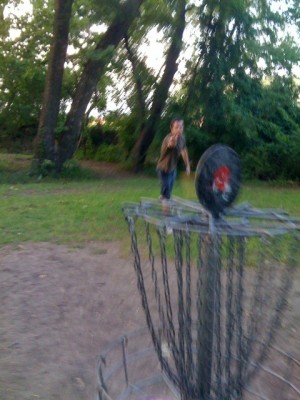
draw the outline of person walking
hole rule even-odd
[[[171,197],[173,186],[176,176],[177,164],[180,156],[182,157],[186,167],[186,174],[190,176],[190,165],[188,153],[186,145],[185,137],[183,133],[184,129],[184,120],[179,118],[175,118],[171,121],[170,128],[170,132],[164,139],[161,146],[160,156],[157,165],[157,169],[161,185],[160,198],[162,200],[169,200]]]

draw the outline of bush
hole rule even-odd
[[[242,172],[243,176],[247,179],[254,178],[263,179],[267,179],[267,177],[271,175],[270,167],[268,161],[267,156],[267,152],[261,147],[254,152],[250,152],[242,157]]]
[[[118,147],[119,146],[110,145],[106,144],[102,144],[97,150],[94,156],[94,160],[99,161],[114,162],[118,162],[122,161],[122,153]]]
[[[115,115],[113,112],[107,119],[107,129],[114,130],[117,134],[119,149],[123,156],[123,160],[128,159],[139,134],[139,126],[137,118],[134,114],[128,115]]]
[[[192,125],[191,126],[187,126],[185,132],[187,145],[189,156],[191,163],[193,169],[195,169],[198,163],[198,162],[202,155],[213,143],[208,133]]]
[[[73,178],[78,176],[79,174],[80,176],[81,169],[80,165],[74,160],[67,160],[63,165],[62,171],[61,172],[61,176],[65,178]]]
[[[90,125],[86,127],[82,133],[80,145],[76,153],[76,157],[82,159],[94,159],[97,157],[97,153],[101,146],[106,145],[118,145],[118,133],[114,129],[106,128],[105,126],[98,124],[93,124],[95,125]]]
[[[246,178],[257,178],[263,180],[286,179],[300,179],[300,155],[299,138],[298,141],[286,135],[284,135],[275,142],[268,143],[262,142],[251,148],[248,153],[241,156],[242,160],[243,172]]]
[[[55,174],[55,163],[51,160],[46,159],[41,162],[41,163],[37,160],[35,158],[32,162],[30,173],[31,176],[38,176],[39,178],[43,178],[49,176],[54,176]]]

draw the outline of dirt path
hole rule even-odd
[[[137,292],[134,272],[131,259],[125,261],[117,243],[91,243],[82,248],[74,248],[48,243],[26,243],[16,246],[7,246],[0,249],[0,295],[1,313],[0,336],[0,400],[59,399],[65,400],[96,399],[96,361],[99,354],[111,340],[144,325],[144,317]],[[298,273],[297,284],[294,289],[288,312],[290,323],[284,327],[287,336],[280,343],[285,345],[285,350],[300,354],[299,334],[300,320],[300,278]]]
[[[133,173],[129,171],[127,171],[121,168],[121,166],[116,163],[104,162],[100,162],[92,160],[80,160],[79,165],[80,163],[80,166],[86,169],[91,170],[95,173],[98,178],[125,177],[132,177]]]
[[[117,243],[91,244],[82,249],[74,249],[47,243],[25,243],[15,248],[8,246],[0,249],[0,293],[1,315],[0,342],[0,399],[6,400],[29,399],[94,399],[96,391],[96,357],[108,342],[124,333],[140,326],[140,302],[138,297],[132,295],[136,288],[134,272],[131,264],[120,257],[120,251]]]

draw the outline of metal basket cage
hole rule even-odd
[[[274,346],[276,334],[280,326],[294,274],[299,264],[299,219],[291,218],[284,210],[257,209],[245,204],[225,210],[222,216],[216,219],[197,203],[174,198],[167,203],[145,198],[139,204],[124,204],[123,211],[128,224],[138,288],[148,328],[148,336],[140,331],[123,337],[114,343],[109,350],[101,354],[98,368],[99,382],[99,398],[125,399],[152,396],[166,396],[183,400],[217,400],[250,399],[294,400],[299,398],[299,362],[295,357]],[[107,359],[116,351],[117,356],[110,364]],[[134,347],[130,351],[130,344],[133,340]]]

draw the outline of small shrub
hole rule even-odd
[[[97,150],[94,157],[94,160],[98,161],[115,162],[120,162],[122,158],[121,152],[117,146],[105,144],[102,144]]]
[[[73,160],[69,160],[64,163],[63,168],[60,175],[60,178],[67,180],[78,180],[76,181],[95,179],[96,175],[93,171],[86,169],[82,168],[79,163],[72,159]]]
[[[73,160],[67,160],[63,165],[63,167],[61,173],[61,177],[66,178],[75,178],[79,176],[81,171],[81,168],[77,161]]]
[[[40,164],[38,160],[33,160],[30,173],[31,176],[37,176],[40,178],[51,176],[55,175],[55,163],[51,160],[46,159],[41,162]]]

